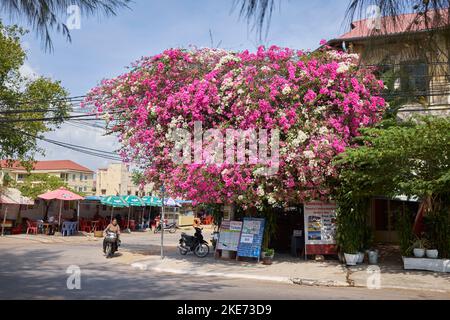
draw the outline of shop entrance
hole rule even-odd
[[[270,246],[272,248],[277,252],[282,253],[291,253],[291,247],[292,237],[295,230],[301,230],[303,236],[304,228],[304,222],[303,205],[298,205],[300,206],[295,206],[283,208],[273,208],[275,214],[277,218],[276,225],[276,232],[274,236],[271,241]]]
[[[387,243],[391,243],[395,244],[399,241],[396,227],[399,214],[408,214],[415,216],[419,209],[419,202],[414,202],[377,198],[372,200],[371,220],[374,232],[374,238],[376,242]]]

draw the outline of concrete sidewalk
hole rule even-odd
[[[273,264],[269,266],[254,262],[229,261],[220,259],[216,260],[211,256],[201,259],[191,255],[183,257],[172,251],[163,261],[157,256],[142,258],[142,260],[131,263],[132,267],[141,270],[179,274],[183,274],[202,277],[212,277],[259,280],[311,286],[344,287],[368,287],[368,282],[376,287],[377,283],[372,281],[374,276],[373,267],[368,265],[361,265],[357,267],[348,268],[336,261],[329,261],[317,262],[291,258],[283,256],[275,259]],[[379,272],[380,278],[378,283],[381,289],[389,288],[394,289],[431,291],[450,294],[450,274],[414,271],[405,271],[399,266],[380,266]]]
[[[209,276],[227,278],[244,279],[248,279],[286,283],[296,283],[306,285],[331,286],[338,287],[346,287],[350,285],[347,280],[347,272],[345,267],[334,261],[320,262],[308,262],[298,259],[283,258],[282,260],[275,260],[273,264],[268,266],[261,263],[216,259],[211,255],[203,259],[190,255],[183,257],[169,252],[169,255],[163,260],[156,256],[132,263],[132,267],[137,269],[178,274],[187,274],[195,276],[207,277]]]

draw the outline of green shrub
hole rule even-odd
[[[336,239],[339,250],[345,253],[354,254],[360,251],[367,249],[371,246],[372,239],[371,230],[367,224],[368,207],[369,201],[365,198],[361,198],[353,199],[350,193],[338,199],[337,218],[336,224],[337,228],[336,233]]]
[[[399,212],[398,214],[398,218],[396,226],[397,233],[399,238],[400,248],[402,256],[410,256],[412,252],[411,245],[414,240],[413,227],[413,220],[409,211],[403,213]]]
[[[440,258],[450,258],[450,214],[449,209],[446,209],[430,214],[424,218],[425,232],[426,236],[430,243],[431,249],[438,249]]]

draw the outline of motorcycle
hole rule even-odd
[[[106,258],[111,258],[118,249],[118,241],[117,234],[113,232],[107,232],[105,238],[106,246],[105,250],[106,254]]]
[[[177,224],[175,223],[164,223],[164,231],[170,231],[168,232],[172,234],[175,233],[177,230]],[[161,227],[162,223],[159,223],[157,227],[154,230],[155,235],[156,233],[161,232]]]
[[[204,239],[202,235],[202,229],[196,227],[194,236],[187,235],[186,233],[182,233],[178,248],[181,255],[185,255],[190,252],[193,252],[197,257],[202,258],[206,257],[209,253],[210,249],[208,243]]]

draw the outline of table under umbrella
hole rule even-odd
[[[63,201],[77,201],[82,200],[85,198],[79,195],[72,192],[63,187],[59,188],[59,189],[42,194],[38,196],[38,198],[51,201],[52,200],[60,200],[60,205],[58,222],[58,226],[60,229],[61,223],[62,205]],[[79,217],[79,210],[77,210],[77,214]]]
[[[129,207],[128,203],[121,197],[119,196],[108,196],[101,199],[101,204],[112,207],[111,212],[111,223],[113,219],[113,217],[114,208],[120,208]]]
[[[151,208],[154,207],[162,207],[162,201],[160,198],[151,196],[144,196],[143,198],[142,196],[142,201],[143,201],[145,205],[150,207],[149,210],[149,214],[148,219],[149,223],[149,227],[150,229],[151,212]]]
[[[144,201],[140,198],[137,196],[133,195],[130,195],[122,197],[129,206],[128,219],[127,225],[127,229],[129,229],[130,225],[130,219],[131,207],[144,207],[145,205]]]

